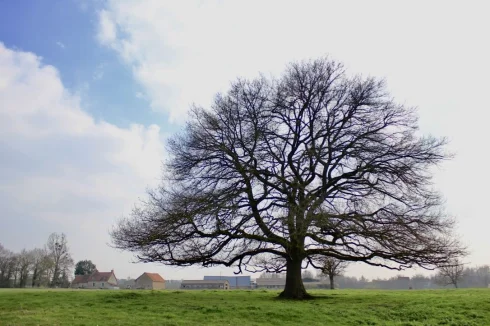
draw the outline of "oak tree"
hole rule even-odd
[[[348,76],[340,63],[324,58],[317,60],[290,64],[283,75],[276,79],[261,78],[235,81],[227,93],[217,95],[211,108],[193,107],[185,130],[171,138],[168,148],[169,158],[165,164],[161,186],[149,192],[148,198],[135,208],[131,215],[121,220],[112,231],[114,247],[135,252],[140,261],[182,266],[198,264],[236,266],[237,271],[286,272],[286,285],[281,297],[300,299],[308,297],[301,279],[301,269],[310,266],[321,268],[316,262],[319,257],[330,257],[344,261],[358,262],[400,270],[416,266],[431,268],[446,263],[448,258],[458,256],[464,251],[452,235],[453,221],[444,212],[440,195],[433,187],[430,169],[450,157],[445,151],[446,139],[421,135],[418,129],[416,110],[397,103],[390,95],[383,81],[372,77]]]

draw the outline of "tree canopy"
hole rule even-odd
[[[415,266],[430,268],[446,263],[448,258],[462,255],[464,251],[452,234],[454,224],[444,211],[440,194],[433,188],[431,168],[450,157],[444,150],[446,139],[420,135],[415,110],[395,102],[388,92],[383,81],[372,77],[347,76],[342,64],[326,58],[290,64],[283,75],[276,79],[236,80],[226,94],[217,94],[211,108],[193,107],[184,131],[171,138],[168,148],[170,157],[165,164],[161,186],[149,192],[148,198],[135,208],[130,216],[121,220],[112,231],[114,247],[135,252],[140,261],[182,266],[198,264],[205,266],[221,265],[237,267],[237,272],[248,271],[286,272],[286,286],[281,295],[288,298],[304,298],[308,296],[301,280],[301,269],[310,266],[321,269],[320,258],[326,257],[401,270]]]
[[[75,269],[74,274],[77,275],[89,275],[93,273],[97,270],[95,264],[93,264],[91,260],[81,260],[75,265]]]

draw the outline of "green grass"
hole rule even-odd
[[[5,289],[0,291],[0,325],[200,325],[456,325],[490,325],[490,289],[424,290],[391,291],[363,290],[310,291],[316,299],[299,302],[276,299],[278,292],[258,290],[248,291],[161,291],[93,290],[35,290]]]

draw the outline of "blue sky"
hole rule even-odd
[[[55,0],[47,2],[39,1],[20,0],[1,2],[0,21],[0,39],[7,47],[32,52],[43,58],[43,63],[54,66],[59,70],[61,80],[66,87],[83,95],[83,108],[97,119],[102,119],[118,126],[126,127],[131,123],[151,124],[156,122],[160,125],[166,125],[166,117],[151,110],[146,100],[136,95],[144,91],[132,77],[131,68],[123,64],[117,53],[98,43],[96,37],[98,26],[97,11],[102,8],[102,2],[73,0]],[[175,131],[177,127],[173,125],[167,125],[168,130]]]
[[[487,1],[423,1],[397,2],[385,0],[361,1],[244,1],[86,0],[14,1],[0,0],[0,204],[3,210],[0,243],[13,250],[42,246],[51,232],[66,232],[75,260],[92,259],[101,270],[115,269],[118,277],[134,276],[142,272],[160,272],[166,279],[199,277],[205,274],[233,272],[229,269],[169,268],[154,264],[130,264],[131,255],[110,249],[108,231],[117,219],[127,214],[147,188],[158,184],[167,137],[181,128],[191,104],[209,107],[215,93],[224,91],[236,77],[254,78],[260,73],[278,75],[290,61],[328,56],[345,63],[349,73],[385,77],[389,89],[399,102],[418,108],[421,133],[450,138],[448,150],[457,154],[455,158],[434,170],[436,187],[441,190],[447,201],[447,210],[458,219],[458,234],[472,251],[466,262],[474,265],[489,264],[487,197],[490,174],[486,173],[486,164],[490,159],[485,132],[488,127],[488,77],[490,73],[490,46],[487,41],[490,23],[487,17],[490,7]],[[395,275],[388,271],[354,264],[347,273],[368,278]]]

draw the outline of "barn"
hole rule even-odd
[[[165,281],[161,275],[157,273],[149,273],[145,272],[135,280],[135,288],[138,289],[145,289],[158,290],[165,289]]]
[[[181,289],[191,289],[189,290],[195,289],[193,290],[200,289],[218,289],[227,290],[231,287],[230,286],[229,282],[226,280],[183,280],[181,284]]]

